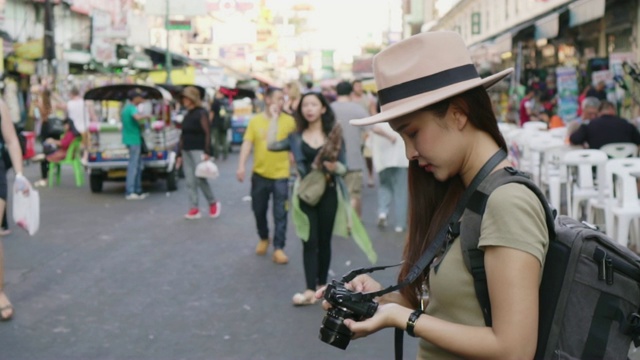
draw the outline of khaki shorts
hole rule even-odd
[[[362,187],[362,181],[363,177],[362,174],[362,170],[349,170],[344,176],[344,180],[348,190],[351,198],[359,199],[361,197]]]

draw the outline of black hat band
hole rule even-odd
[[[424,93],[432,91],[458,83],[474,79],[479,77],[476,69],[473,64],[467,64],[422,77],[379,90],[378,97],[381,105],[383,105]]]

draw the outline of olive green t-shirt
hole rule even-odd
[[[536,195],[523,184],[508,184],[498,188],[490,195],[482,221],[479,248],[490,246],[502,246],[517,249],[533,255],[543,264],[548,245],[548,235],[544,210]],[[439,265],[437,273],[431,270],[430,275],[429,301],[425,312],[440,319],[459,324],[482,327],[486,325],[475,292],[472,276],[465,267],[459,237],[453,243]],[[445,351],[421,339],[418,359],[456,359],[460,357]]]

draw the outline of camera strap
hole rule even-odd
[[[483,166],[475,176],[469,186],[466,188],[456,206],[455,210],[443,228],[438,232],[433,241],[401,282],[376,292],[362,294],[362,300],[370,300],[383,295],[402,288],[408,285],[417,279],[420,274],[431,264],[434,259],[441,251],[447,240],[449,233],[454,234],[458,232],[453,229],[455,229],[468,203],[480,184],[493,170],[497,165],[507,157],[505,151],[501,149],[492,156]],[[371,272],[385,267],[364,269],[367,272]]]

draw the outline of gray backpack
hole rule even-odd
[[[536,185],[523,173],[512,168],[506,168],[489,175],[480,185],[467,204],[459,230],[465,263],[473,277],[476,294],[482,309],[486,325],[491,326],[491,310],[484,266],[484,252],[478,248],[482,217],[489,196],[497,187],[510,183],[519,183],[525,185],[538,196],[545,209],[550,241],[540,288],[539,326],[536,359],[627,359],[632,340],[637,347],[640,343],[640,257],[625,247],[619,245],[595,227],[566,216],[556,218],[545,197]]]

